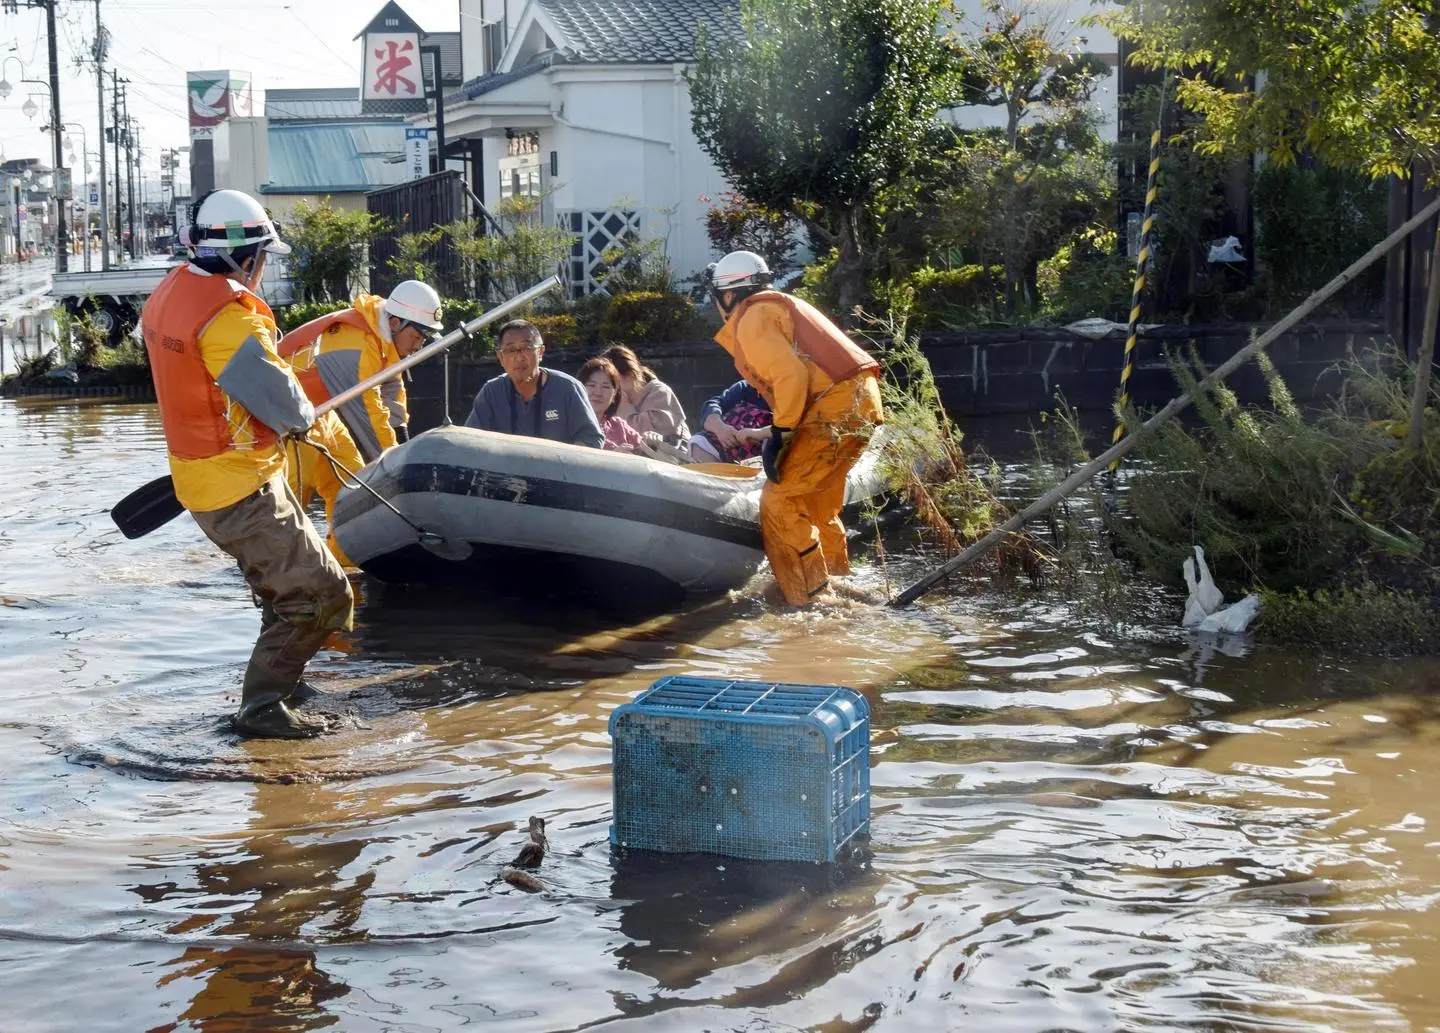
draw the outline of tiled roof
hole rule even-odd
[[[477,78],[465,84],[462,90],[455,95],[447,96],[447,104],[451,101],[473,100],[494,90],[534,74],[548,66],[549,62],[533,62],[522,69],[505,73],[497,73]]]
[[[291,194],[361,192],[402,181],[408,176],[404,162],[396,160],[404,151],[405,127],[403,123],[352,122],[341,124],[271,124],[267,134],[269,153],[269,182],[261,186],[261,192]]]
[[[712,39],[740,39],[739,0],[532,0],[544,8],[577,52],[565,55],[567,61],[585,63],[661,63],[693,60],[696,26],[704,21]]]
[[[361,107],[358,86],[352,87],[300,89],[266,89],[264,115],[272,123],[340,121],[354,121],[360,119]]]

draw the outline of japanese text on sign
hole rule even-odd
[[[364,37],[365,74],[363,100],[387,99],[408,100],[423,96],[418,35],[413,33],[390,34],[372,33]]]

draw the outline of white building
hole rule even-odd
[[[703,22],[713,38],[734,38],[738,32],[738,0],[460,0],[463,61],[467,82],[460,93],[449,95],[445,109],[447,139],[482,140],[483,199],[489,203],[514,193],[547,194],[544,217],[579,236],[568,270],[573,292],[588,290],[600,255],[628,232],[665,241],[670,265],[678,277],[694,273],[713,259],[704,224],[707,201],[728,186],[691,131],[690,99],[683,73],[693,57],[696,26]]]

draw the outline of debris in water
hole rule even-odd
[[[513,868],[508,867],[502,871],[502,879],[507,883],[526,892],[540,892],[545,889],[544,884],[533,874]]]
[[[511,868],[528,869],[537,869],[543,860],[547,844],[544,819],[538,816],[529,817],[528,828],[530,840],[524,845],[515,859],[511,864]]]
[[[531,816],[528,822],[529,841],[523,846],[513,862],[502,871],[500,878],[507,883],[526,892],[540,892],[544,890],[544,884],[535,876],[525,869],[533,870],[538,868],[543,860],[547,844],[544,819],[538,816]]]

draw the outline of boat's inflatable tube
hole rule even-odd
[[[474,549],[461,563],[430,554],[418,545],[415,531],[360,488],[343,492],[335,510],[335,535],[344,552],[366,572],[392,583],[461,583],[501,592],[601,590],[652,595],[720,592],[745,584],[764,559],[757,505],[764,476],[752,468],[708,465],[701,468],[672,465],[626,454],[459,427],[430,430],[387,452],[360,476],[414,523]],[[867,497],[880,489],[873,455],[868,452],[851,475],[849,498]]]

